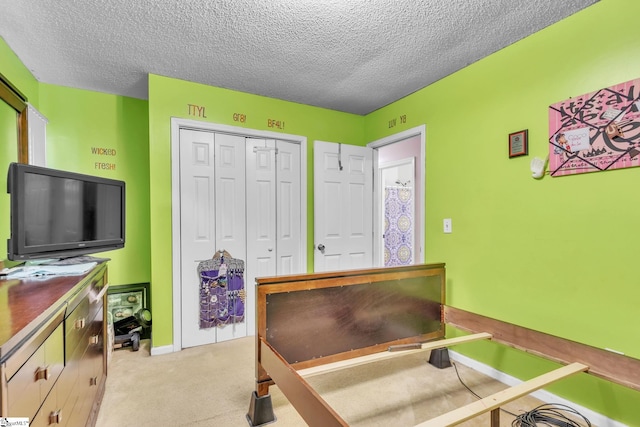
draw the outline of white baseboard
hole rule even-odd
[[[173,353],[174,351],[174,346],[172,345],[168,345],[164,346],[156,347],[151,347],[150,351],[150,355],[153,356],[161,355],[166,354]]]
[[[628,427],[627,425],[611,419],[594,411],[576,404],[544,390],[538,390],[530,395],[546,403],[557,403],[569,406],[582,414],[594,425],[601,427]],[[509,386],[514,386],[523,382],[523,381],[495,369],[490,366],[477,361],[454,351],[449,350],[450,359],[469,367]]]

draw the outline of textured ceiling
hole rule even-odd
[[[220,0],[0,0],[0,35],[37,79],[42,82],[146,99],[148,94],[147,77],[150,73],[358,114],[366,114],[430,84],[478,60],[592,4],[598,0]]]

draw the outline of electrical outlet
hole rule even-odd
[[[444,233],[452,233],[452,220],[449,218],[447,218],[443,220],[443,229]]]

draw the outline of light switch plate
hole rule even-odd
[[[452,220],[449,218],[445,218],[447,219],[443,219],[443,229],[444,233],[452,233]]]

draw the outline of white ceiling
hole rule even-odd
[[[146,99],[148,94],[147,77],[150,73],[357,114],[365,114],[391,103],[592,4],[598,0],[208,0],[0,0],[0,35],[40,82]]]

